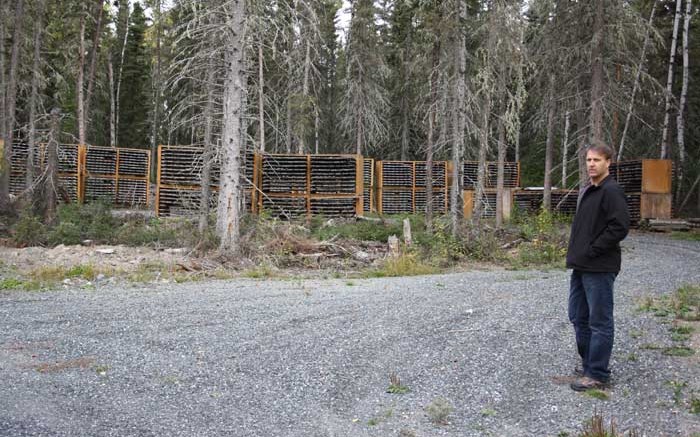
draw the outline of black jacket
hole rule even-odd
[[[580,196],[576,214],[572,225],[566,262],[567,267],[586,272],[619,272],[621,264],[621,251],[619,243],[627,236],[629,228],[629,213],[625,196],[622,189],[612,177],[608,176],[598,186],[592,185],[587,187]]]

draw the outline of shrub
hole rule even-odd
[[[425,409],[431,421],[436,424],[446,424],[449,416],[452,412],[453,408],[449,401],[442,397],[438,397],[431,402]]]
[[[22,214],[19,220],[14,225],[12,228],[12,240],[17,244],[23,246],[34,246],[44,244],[46,241],[46,227],[37,216],[30,214]]]

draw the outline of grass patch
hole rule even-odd
[[[589,389],[584,392],[587,396],[600,400],[607,400],[609,399],[609,395],[604,391],[597,389]]]
[[[690,401],[690,407],[689,409],[690,413],[695,414],[700,414],[700,398],[691,398]]]
[[[592,418],[584,423],[583,430],[577,437],[641,437],[642,434],[635,429],[631,429],[628,433],[618,433],[613,419],[611,418],[609,425],[606,425],[602,414],[595,412]]]
[[[454,408],[446,398],[438,397],[425,407],[425,410],[430,420],[435,424],[440,425],[444,425],[448,423],[449,415],[453,412]]]
[[[40,283],[36,281],[28,280],[21,280],[14,278],[5,278],[0,281],[0,290],[13,290],[15,289],[27,291],[36,291],[41,289],[42,287]]]
[[[396,394],[403,394],[409,392],[410,390],[408,387],[402,384],[399,377],[393,372],[390,376],[390,384],[387,389],[387,393]]]
[[[679,325],[670,328],[671,336],[673,341],[684,342],[689,340],[694,330],[691,326]]]
[[[244,271],[242,274],[243,277],[254,279],[259,279],[272,278],[274,275],[272,268],[268,265],[262,265],[255,268]]]
[[[439,269],[432,265],[426,263],[419,259],[416,253],[409,253],[400,254],[399,257],[388,259],[382,267],[378,269],[369,272],[367,276],[374,277],[386,277],[409,276],[424,275],[438,273]]]
[[[685,284],[669,295],[656,298],[648,296],[641,300],[639,307],[639,311],[653,312],[654,316],[663,317],[672,315],[676,318],[682,320],[695,321],[700,320],[700,285],[694,284]]]
[[[696,241],[700,241],[700,231],[691,230],[686,232],[676,231],[672,232],[671,238],[675,240]]]
[[[665,355],[670,356],[686,357],[694,355],[695,351],[689,347],[683,346],[675,346],[673,347],[669,347],[664,349],[662,353]]]

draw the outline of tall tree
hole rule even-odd
[[[357,0],[352,3],[350,28],[347,46],[347,69],[343,109],[342,125],[356,153],[361,154],[378,146],[387,135],[385,119],[388,107],[385,82],[388,73],[385,60],[379,46],[375,20],[376,9],[373,0]]]
[[[9,196],[11,165],[11,159],[13,152],[13,146],[16,117],[16,109],[17,97],[20,43],[23,37],[24,5],[24,0],[17,0],[15,6],[14,21],[15,25],[13,34],[12,45],[7,84],[7,89],[5,97],[5,131],[2,161],[2,165],[0,169],[0,211],[11,211],[12,207]]]
[[[682,0],[676,0],[676,4],[672,37],[670,52],[670,59],[668,65],[668,70],[666,86],[664,118],[662,136],[660,158],[665,160],[669,155],[669,130],[671,107],[672,92],[674,71],[675,58],[677,47],[677,37],[681,12]]]

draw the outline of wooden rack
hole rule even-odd
[[[420,213],[425,211],[426,203],[426,170],[427,166],[425,161],[377,161],[377,207],[380,214],[411,213]],[[432,170],[433,194],[433,202],[434,212],[439,214],[448,212],[448,167],[446,161],[434,161]]]

